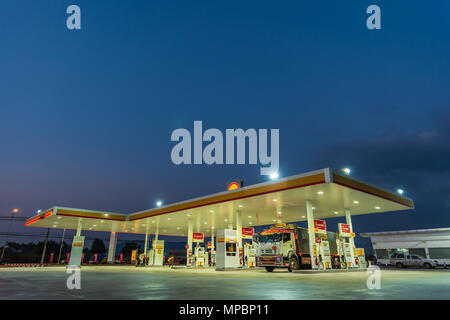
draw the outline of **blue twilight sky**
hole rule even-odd
[[[280,128],[280,175],[285,176],[329,166],[335,168],[350,166],[357,177],[390,189],[402,186],[415,201],[416,209],[408,214],[383,214],[354,217],[356,232],[450,226],[450,1],[200,1],[2,0],[0,7],[0,215],[8,215],[12,208],[19,207],[24,216],[31,216],[36,209],[57,205],[128,213],[153,207],[157,198],[168,203],[224,190],[226,183],[234,178],[243,178],[247,185],[268,180],[259,174],[259,165],[174,166],[170,159],[170,133],[177,128],[193,129],[193,120],[202,120],[204,128]],[[71,3],[81,6],[82,31],[71,31],[66,28],[66,9]],[[366,8],[373,3],[381,7],[382,30],[366,29]],[[15,223],[16,230],[30,231]],[[6,230],[6,223],[2,221],[0,229]]]

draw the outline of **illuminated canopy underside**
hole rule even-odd
[[[241,211],[242,226],[247,227],[272,224],[280,217],[283,222],[288,223],[306,220],[306,200],[311,200],[314,208],[314,218],[321,219],[337,217],[345,215],[344,209],[349,209],[352,215],[399,211],[414,208],[412,200],[342,175],[335,173],[330,169],[324,169],[246,187],[235,190],[218,193],[128,215],[116,213],[58,207],[54,207],[28,220],[25,225],[32,227],[77,229],[78,219],[82,217],[82,230],[133,233],[154,233],[159,224],[159,235],[186,236],[189,218],[193,221],[194,231],[208,234],[212,228],[219,229],[227,228],[230,224],[235,225],[235,212]]]

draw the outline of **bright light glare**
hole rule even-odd
[[[350,175],[351,173],[351,169],[349,168],[343,168],[342,170],[345,174]]]
[[[402,189],[397,189],[397,191],[401,196],[404,192],[404,190]]]
[[[270,174],[270,177],[273,181],[273,179],[277,179],[279,176],[278,172],[275,172]]]

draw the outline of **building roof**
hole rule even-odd
[[[414,205],[412,200],[369,184],[362,182],[351,177],[334,172],[327,168],[245,187],[236,190],[217,193],[138,212],[128,215],[117,213],[59,207],[53,207],[40,214],[28,219],[25,225],[32,227],[76,229],[79,218],[82,218],[82,230],[135,233],[154,233],[156,225],[159,225],[159,235],[168,235],[183,236],[187,234],[188,220],[193,221],[194,231],[207,233],[213,228],[220,229],[227,228],[229,224],[235,224],[235,213],[241,210],[242,226],[255,226],[272,224],[278,220],[288,223],[306,220],[306,200],[311,200],[314,207],[314,218],[321,219],[344,216],[347,209],[354,215],[389,212],[412,209]]]

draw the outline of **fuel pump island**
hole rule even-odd
[[[164,264],[164,244],[168,236],[184,237],[187,241],[185,266],[200,268],[215,266],[216,270],[226,270],[244,267],[252,268],[256,266],[264,267],[269,271],[279,268],[287,268],[292,271],[299,269],[350,269],[365,266],[364,251],[355,247],[352,217],[357,215],[399,211],[413,209],[414,205],[411,199],[361,181],[327,168],[244,187],[238,180],[230,183],[226,191],[129,214],[60,207],[53,207],[27,220],[25,225],[31,227],[77,230],[72,245],[70,265],[75,266],[80,265],[84,241],[83,231],[111,232],[107,262],[114,263],[118,233],[124,233],[145,235],[145,245],[143,249],[148,265],[160,266]],[[331,226],[327,231],[326,218],[344,217],[346,222]],[[255,226],[270,226],[259,234],[252,234]],[[301,228],[293,223],[307,221],[307,228]],[[207,246],[204,241],[209,238]]]

